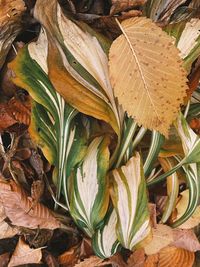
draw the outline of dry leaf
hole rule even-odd
[[[158,131],[168,137],[168,131],[170,126],[177,115],[184,97],[186,95],[187,85],[186,72],[183,67],[183,63],[179,56],[179,51],[173,44],[173,40],[154,23],[149,19],[142,17],[138,18],[133,18],[123,21],[121,25],[119,24],[123,34],[114,41],[111,47],[109,56],[110,76],[111,81],[115,94],[118,98],[119,102],[130,116],[134,117],[137,123],[149,129]]]
[[[0,202],[0,239],[10,238],[14,236],[19,233],[19,230],[15,227],[10,226],[9,224],[4,221],[6,217],[5,212],[3,207]]]
[[[79,255],[79,245],[77,246],[75,246],[71,248],[67,251],[60,255],[58,259],[59,263],[60,264],[64,267],[66,266],[67,267],[71,267],[75,265],[78,261]]]
[[[14,252],[12,256],[8,265],[8,267],[12,267],[25,264],[34,263],[41,263],[42,255],[41,248],[39,249],[32,249],[20,238],[18,242]]]
[[[7,105],[5,104],[0,104],[0,132],[4,130],[17,123],[17,121],[8,113],[7,109]]]
[[[84,267],[88,266],[86,267],[102,266],[103,262],[103,259],[98,258],[100,257],[94,256],[92,256],[79,263],[74,266],[75,267]]]
[[[177,204],[176,208],[177,212],[177,216],[176,220],[180,218],[185,212],[189,201],[189,190],[185,190],[180,194],[181,196],[181,198]],[[197,206],[196,210],[195,211],[186,222],[179,226],[179,228],[184,229],[190,229],[196,226],[200,223],[200,206]]]
[[[166,225],[158,224],[157,227],[152,229],[153,238],[151,242],[147,244],[144,248],[146,254],[149,255],[154,254],[158,252],[163,248],[170,244],[172,241],[173,243],[173,231],[170,227]]]
[[[36,180],[35,182],[34,180],[31,186],[31,197],[33,200],[32,208],[38,203],[44,191],[44,182],[41,180]]]
[[[0,182],[0,201],[4,207],[6,216],[11,220],[12,224],[33,229],[40,228],[55,229],[60,227],[62,225],[54,217],[49,209],[40,203],[37,203],[33,209],[31,209],[33,200],[25,193],[21,187],[12,181],[10,183]]]
[[[112,0],[112,6],[110,12],[111,15],[115,14],[119,12],[121,12],[127,9],[134,8],[132,7],[140,6],[145,4],[147,0]]]
[[[196,251],[200,250],[200,244],[196,236],[193,231],[194,230],[185,230],[179,229],[175,229],[173,230],[173,234],[174,242],[170,245],[177,247],[185,249],[192,252],[196,252]]]
[[[26,9],[25,4],[23,0],[4,0],[0,1],[0,33],[1,31],[0,38],[0,68],[2,67],[8,52],[10,48],[12,43],[19,32],[20,32],[21,28],[21,22],[22,22],[21,18],[23,14]]]
[[[191,120],[189,124],[190,125],[190,129],[191,128],[196,132],[194,133],[200,134],[200,119],[199,118],[195,118]]]
[[[7,267],[9,262],[10,257],[10,253],[6,252],[8,253],[1,254],[0,257],[0,267]]]
[[[143,267],[144,265],[145,259],[145,255],[143,247],[142,249],[139,249],[133,252],[128,259],[128,267]]]
[[[167,247],[165,248],[164,248],[157,254],[152,255],[148,256],[146,261],[144,267],[187,267],[192,267],[195,258],[194,253],[181,248],[171,247]]]

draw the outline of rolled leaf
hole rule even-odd
[[[109,166],[109,152],[108,148],[109,140],[107,137],[99,137],[95,138],[89,146],[86,154],[82,162],[74,171],[70,177],[69,183],[70,201],[70,212],[72,216],[78,225],[80,227],[90,236],[92,236],[97,228],[99,227],[107,211],[109,202],[108,180],[106,176],[107,171]]]
[[[113,204],[117,214],[118,219],[117,226],[116,230],[118,239],[123,246],[128,249],[132,250],[136,246],[140,244],[143,240],[147,238],[150,233],[149,216],[147,202],[146,186],[144,178],[144,174],[142,166],[141,159],[139,153],[135,153],[137,154],[129,160],[126,165],[112,171],[111,180],[112,178],[111,192],[111,196]]]

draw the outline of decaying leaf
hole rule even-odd
[[[32,249],[20,238],[17,244],[17,245],[8,265],[8,267],[12,267],[25,264],[34,263],[41,263],[42,255],[42,253],[41,248],[37,249]]]
[[[74,266],[77,267],[83,267],[87,266],[87,267],[102,266],[103,264],[102,265],[103,261],[103,260],[96,256],[92,256],[79,263]]]
[[[5,220],[6,217],[3,206],[1,204],[0,207],[0,239],[3,239],[12,237],[19,233],[19,229],[18,229],[15,227],[10,226]]]
[[[79,255],[79,244],[77,247],[77,245],[73,247],[68,250],[59,256],[58,260],[60,265],[64,267],[66,266],[67,267],[71,267],[75,265],[78,261]]]
[[[181,193],[181,197],[179,201],[176,206],[177,212],[177,219],[179,219],[185,212],[186,211],[189,200],[189,190],[186,190]],[[197,206],[196,210],[195,211],[188,220],[179,226],[179,228],[184,229],[190,229],[196,226],[200,223],[200,206]]]
[[[112,6],[110,12],[111,15],[115,14],[119,12],[121,12],[127,9],[134,8],[132,7],[140,6],[145,4],[147,0],[112,0]]]
[[[10,257],[10,253],[6,252],[6,253],[0,255],[0,263],[1,265],[0,266],[3,267],[7,267],[9,262]]]
[[[183,63],[179,56],[179,51],[173,44],[173,39],[164,32],[149,19],[142,17],[125,20],[119,25],[123,34],[114,41],[111,47],[109,57],[110,77],[114,90],[115,94],[118,98],[119,102],[131,117],[132,115],[138,124],[142,124],[146,128],[156,130],[168,137],[169,128],[175,118],[176,118],[187,89],[187,84],[186,73],[183,67]]]
[[[4,208],[6,216],[11,220],[12,224],[19,226],[27,227],[32,229],[41,228],[53,229],[58,228],[61,226],[60,222],[56,220],[49,209],[40,203],[37,203],[33,209],[32,206],[32,199],[23,191],[22,187],[21,187],[12,181],[8,183],[0,182],[0,201]]]
[[[128,262],[128,267],[142,267],[144,266],[145,258],[145,253],[143,248],[141,249],[135,250],[130,256],[128,259],[127,264]]]
[[[152,255],[148,256],[146,261],[144,265],[144,267],[158,267],[156,266],[163,267],[170,267],[174,266],[179,267],[192,267],[195,259],[194,252],[191,252],[181,248],[177,248],[172,246],[168,246],[168,247],[161,249],[159,253],[157,254]]]
[[[151,242],[147,244],[144,248],[146,254],[149,255],[157,253],[163,248],[167,246],[172,242],[173,242],[173,231],[170,227],[166,225],[158,224],[157,227],[152,229],[153,238]]]
[[[185,249],[192,252],[195,252],[200,250],[200,243],[197,238],[193,231],[194,230],[178,229],[174,229],[173,232],[173,236],[174,242],[170,245],[177,247]]]
[[[24,1],[20,0],[4,0],[0,1],[0,70],[4,62],[8,52],[15,38],[20,31],[21,29],[21,22],[22,24],[21,18],[23,14],[26,9]]]
[[[2,131],[17,123],[17,121],[7,112],[7,108],[6,104],[1,103],[0,106],[0,131]]]

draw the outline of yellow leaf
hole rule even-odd
[[[120,103],[130,116],[134,117],[137,123],[149,129],[158,131],[168,137],[168,131],[170,126],[177,115],[184,97],[186,95],[187,85],[186,72],[183,67],[183,63],[179,55],[179,51],[173,44],[173,40],[154,23],[149,19],[142,17],[128,19],[122,22],[119,26],[124,33],[114,41],[111,47],[109,55],[109,62],[111,83],[114,88],[114,92]]]

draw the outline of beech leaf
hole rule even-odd
[[[173,39],[164,32],[154,23],[149,19],[142,17],[137,18],[133,18],[123,21],[121,24],[117,21],[123,33],[122,35],[115,40],[111,46],[109,56],[109,66],[111,83],[114,89],[114,93],[118,98],[119,102],[128,113],[131,116],[135,119],[137,123],[151,130],[155,130],[168,137],[169,127],[177,116],[188,86],[186,85],[187,79],[182,60],[179,56],[179,50],[173,44]]]
[[[31,229],[42,228],[51,229],[55,229],[61,227],[61,223],[54,217],[49,209],[40,203],[35,204],[32,208],[33,200],[29,197],[28,197],[21,187],[12,181],[10,183],[0,182],[0,201],[4,208],[6,215],[14,225],[19,226],[26,227]]]
[[[158,267],[156,266],[163,267],[170,267],[174,266],[179,267],[192,267],[195,259],[194,252],[191,252],[181,248],[177,248],[172,246],[169,246],[162,249],[160,250],[158,254],[156,254],[148,256],[146,261],[144,265],[144,267]]]
[[[14,252],[12,256],[8,265],[8,267],[12,267],[25,264],[34,263],[40,263],[42,258],[42,255],[41,248],[37,249],[32,249],[20,238],[18,242]]]

